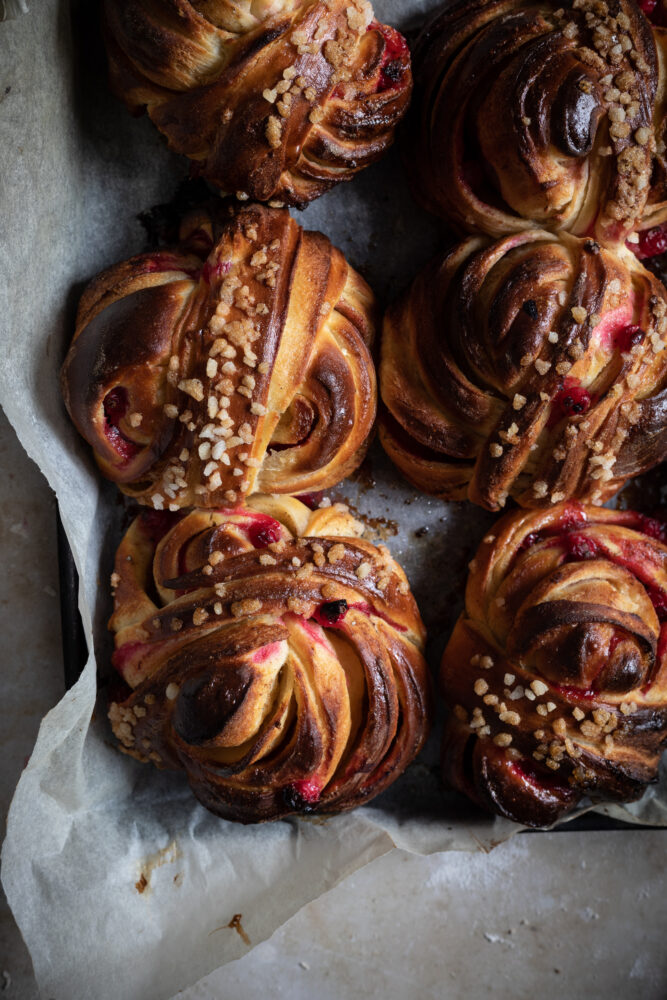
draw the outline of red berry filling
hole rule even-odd
[[[667,543],[667,522],[641,514],[637,515],[639,522],[640,530],[645,534],[663,543]]]
[[[231,267],[231,263],[218,261],[212,262],[206,261],[203,266],[201,273],[202,278],[207,284],[211,283],[212,279],[220,277],[223,275],[228,273]]]
[[[552,544],[559,544],[565,533],[584,526],[587,521],[587,516],[581,505],[572,501],[564,510],[553,530],[541,532],[531,532],[525,537],[518,550],[519,553],[526,550],[539,542],[550,539]]]
[[[145,258],[142,262],[142,270],[147,273],[154,273],[168,271],[172,270],[181,271],[192,278],[199,278],[199,270],[184,267],[180,258],[173,254],[168,252],[156,252],[151,258]]]
[[[247,530],[249,539],[251,543],[255,548],[260,549],[265,548],[269,545],[278,541],[281,536],[281,527],[279,522],[267,517],[260,520],[254,520]]]
[[[519,552],[524,551],[530,548],[540,540],[542,536],[540,532],[532,532],[525,536],[523,541],[519,547]]]
[[[612,342],[613,347],[617,349],[622,353],[630,351],[633,346],[642,342],[645,336],[645,331],[637,325],[631,324],[620,329],[613,335]]]
[[[552,401],[548,427],[553,426],[563,418],[584,414],[588,411],[593,401],[591,394],[573,379],[565,379],[563,386],[558,392]]]
[[[310,780],[302,780],[294,783],[292,787],[297,794],[306,802],[310,804],[317,802],[321,794],[321,786],[316,781]]]
[[[121,387],[116,387],[107,394],[104,400],[103,407],[105,419],[105,431],[107,439],[114,449],[126,463],[130,460],[140,451],[140,447],[122,433],[118,425],[127,412],[128,404],[127,391]]]
[[[406,61],[409,57],[409,49],[405,38],[393,27],[373,21],[366,30],[377,30],[383,37],[385,46],[380,68],[380,74],[377,87],[378,93],[395,88],[399,85],[407,66]]]
[[[571,502],[565,509],[558,522],[558,526],[561,531],[569,531],[575,528],[582,528],[587,522],[587,515],[582,505],[576,502]]]
[[[594,540],[583,535],[572,532],[563,534],[559,539],[559,543],[565,550],[568,560],[586,560],[596,558],[599,553],[598,547]]]
[[[540,788],[545,788],[549,790],[556,791],[561,789],[569,791],[569,785],[559,780],[550,774],[547,774],[526,758],[521,758],[520,762],[514,761],[508,762],[508,771],[523,783],[531,786],[531,789]]]
[[[645,584],[646,589],[656,611],[658,618],[661,622],[667,621],[667,594],[663,591],[650,585]]]
[[[323,627],[336,628],[344,619],[348,610],[348,602],[344,599],[334,601],[326,602],[319,605],[313,614],[314,620]]]
[[[627,244],[628,246],[640,260],[653,257],[667,252],[667,223],[639,233],[639,243]]]
[[[593,699],[600,696],[594,690],[579,688],[575,686],[567,685],[560,685],[552,684],[552,689],[565,699],[572,701],[579,699]]]
[[[283,789],[283,795],[286,805],[291,809],[296,811],[307,812],[311,811],[321,797],[322,789],[320,785],[316,780],[310,779],[304,779],[295,782],[289,786]]]
[[[322,491],[317,492],[310,492],[297,495],[296,498],[312,510],[316,509],[319,505],[324,495]]]
[[[667,26],[667,12],[665,9],[664,4],[659,2],[659,0],[639,0],[639,6],[646,17],[650,20],[652,24],[662,27]]]
[[[137,641],[124,643],[113,652],[111,660],[113,666],[122,677],[124,674],[125,670],[131,661],[135,659],[136,655],[140,652],[150,648],[147,643]]]

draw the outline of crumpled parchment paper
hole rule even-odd
[[[397,846],[413,852],[488,849],[516,831],[514,824],[488,818],[441,788],[437,774],[437,728],[423,756],[381,797],[355,813],[336,818],[291,820],[247,828],[216,819],[195,802],[183,777],[144,766],[116,752],[102,701],[97,706],[96,659],[92,654],[78,683],[43,720],[36,746],[12,801],[3,853],[2,882],[29,949],[43,995],[56,1000],[157,1000],[168,997],[260,942],[305,904],[360,867]],[[40,10],[0,26],[0,201],[3,233],[0,248],[0,400],[26,449],[53,486],[81,579],[80,609],[89,646],[104,665],[110,649],[105,627],[110,610],[108,582],[121,512],[116,489],[100,480],[88,450],[69,423],[59,395],[58,372],[71,335],[76,304],[84,283],[98,270],[146,247],[138,213],[171,197],[188,164],[169,153],[147,119],[135,120],[108,94],[93,2],[44,0]],[[407,569],[430,633],[428,657],[434,666],[461,605],[466,564],[494,517],[467,504],[447,504],[418,495],[399,481],[377,447],[355,481],[342,484],[331,497],[349,500]],[[383,162],[316,202],[298,220],[328,234],[370,281],[383,303],[395,295],[437,248],[441,239],[436,223],[414,206],[403,180],[398,155],[393,151]],[[637,805],[604,811],[637,822],[667,824],[667,782],[663,780]],[[376,0],[379,18],[411,29],[434,4],[423,0]]]

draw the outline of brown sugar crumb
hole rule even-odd
[[[339,542],[330,549],[327,556],[329,563],[333,564],[342,560],[345,556],[345,546]]]
[[[207,611],[203,608],[197,608],[193,614],[193,625],[199,625],[206,621],[209,616]]]
[[[311,606],[309,602],[295,597],[289,597],[287,600],[287,604],[288,610],[297,615],[303,617],[307,617],[310,611]]]
[[[261,610],[262,602],[254,597],[236,602],[232,602],[231,607],[231,612],[234,617],[241,617],[253,614]]]
[[[494,744],[500,747],[508,747],[512,743],[513,737],[508,733],[498,733],[493,739]]]
[[[178,385],[179,389],[189,395],[196,400],[200,402],[204,400],[204,391],[202,383],[199,379],[186,379],[180,381]]]
[[[267,121],[266,130],[266,138],[271,148],[275,149],[279,148],[281,144],[282,126],[281,119],[273,115],[270,115]]]

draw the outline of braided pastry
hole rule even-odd
[[[117,551],[115,577],[115,612],[109,624],[115,634],[114,664],[133,691],[121,702],[112,702],[109,714],[124,751],[162,767],[184,769],[198,799],[218,816],[247,822],[275,819],[293,812],[341,812],[371,799],[400,775],[422,746],[429,728],[431,711],[429,679],[423,655],[424,629],[404,574],[383,546],[378,548],[358,537],[362,528],[341,505],[311,511],[298,500],[257,495],[244,509],[196,511],[186,515],[147,511],[134,521]]]
[[[464,609],[445,651],[441,669],[442,692],[452,712],[447,718],[443,748],[445,778],[480,804],[529,826],[551,825],[587,795],[595,799],[627,801],[640,797],[647,783],[656,779],[660,753],[667,740],[667,525],[636,513],[562,504],[546,512],[514,512],[497,523],[472,562]]]
[[[363,458],[374,419],[376,402],[375,376],[371,354],[373,298],[368,286],[321,233],[305,232],[285,212],[252,205],[236,212],[213,237],[210,220],[194,215],[187,220],[181,246],[175,251],[141,255],[109,269],[91,282],[81,300],[74,340],[64,365],[62,379],[65,400],[75,425],[93,448],[102,472],[127,494],[157,509],[232,505],[251,492],[296,493],[329,488],[350,473]]]
[[[409,49],[399,32],[374,20],[368,0],[154,0],[105,0],[105,25],[112,87],[133,112],[146,110],[173,150],[193,159],[196,171],[227,192],[259,200],[278,199],[300,207],[378,159],[392,142],[394,130],[407,108],[412,85]]]
[[[469,239],[429,266],[386,315],[379,382],[386,411],[381,415],[380,436],[387,453],[413,485],[447,499],[469,499],[493,511],[503,506],[509,495],[526,508],[544,506],[572,497],[600,503],[617,491],[626,479],[650,468],[667,456],[667,291],[621,244],[613,251],[563,233],[556,237],[544,231],[527,231],[492,244],[483,237]]]
[[[654,107],[655,150],[647,200],[643,215],[637,226],[638,233],[631,235],[629,245],[643,259],[665,252],[667,248],[667,167],[667,29],[667,8],[662,0],[659,5],[653,0],[644,0],[638,4],[652,25],[658,63],[658,84]],[[655,243],[659,233],[662,238],[662,245]]]
[[[621,241],[636,228],[647,202],[655,148],[654,103],[658,86],[658,60],[651,28],[633,0],[535,0],[456,0],[446,5],[423,32],[415,50],[415,103],[418,109],[410,155],[415,191],[427,207],[463,232],[483,232],[497,236],[538,225],[596,237],[602,242]]]

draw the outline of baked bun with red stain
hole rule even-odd
[[[667,5],[662,1],[644,0],[638,4],[651,25],[656,49],[658,69],[658,81],[656,97],[654,103],[654,120],[655,146],[652,171],[646,205],[641,219],[637,226],[637,233],[631,234],[628,244],[643,260],[667,250]]]
[[[482,232],[497,236],[536,226],[567,231],[609,243],[623,240],[636,228],[644,212],[651,183],[656,147],[656,117],[663,88],[653,31],[633,0],[557,0],[553,2],[517,0],[458,0],[446,4],[424,30],[415,48],[415,111],[408,163],[418,199],[460,232]]]
[[[412,84],[408,46],[395,29],[375,21],[371,4],[363,0],[105,0],[104,19],[112,87],[134,113],[146,111],[173,150],[192,159],[195,172],[230,194],[262,201],[275,199],[300,207],[378,159],[393,141],[394,129],[408,107]]]
[[[253,205],[233,212],[219,224],[196,212],[184,222],[182,243],[173,251],[144,254],[102,272],[87,288],[80,303],[74,339],[63,368],[62,383],[67,408],[77,428],[93,448],[101,471],[128,495],[156,509],[229,506],[253,492],[298,493],[332,487],[363,461],[376,410],[375,372],[369,348],[373,335],[374,300],[369,287],[322,234],[304,231],[285,211]]]
[[[276,819],[294,812],[342,812],[368,801],[394,781],[417,754],[427,735],[431,717],[430,680],[423,654],[425,631],[404,574],[384,546],[377,547],[360,538],[361,526],[340,504],[311,511],[297,499],[256,495],[244,508],[195,511],[185,515],[146,511],[133,522],[118,550],[114,572],[115,610],[109,626],[115,634],[114,664],[128,686],[126,698],[113,701],[108,714],[123,751],[163,768],[184,769],[197,798],[217,815],[247,823]]]
[[[529,826],[546,826],[561,818],[583,799],[626,802],[636,799],[657,776],[660,755],[667,739],[667,524],[630,511],[617,511],[564,503],[548,511],[518,511],[501,519],[483,541],[470,569],[464,610],[446,647],[441,666],[441,687],[449,710],[442,747],[445,780],[485,807]]]
[[[543,507],[572,497],[601,504],[629,479],[667,458],[667,291],[622,244],[607,249],[592,240],[535,230],[515,234],[493,244],[485,237],[470,238],[428,266],[387,313],[384,326],[379,385],[384,406],[379,433],[386,451],[405,476],[418,488],[449,500],[469,499],[493,511],[503,507],[509,496],[524,507]]]

